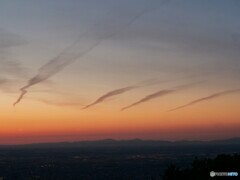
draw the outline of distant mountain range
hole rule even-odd
[[[38,143],[19,145],[0,145],[0,148],[71,148],[92,147],[143,147],[164,147],[185,146],[183,147],[192,146],[229,146],[227,145],[235,146],[239,146],[240,149],[240,138],[232,138],[230,139],[219,140],[205,141],[172,141],[150,140],[134,139],[128,140],[119,140],[109,139],[90,141],[65,142],[47,143]]]

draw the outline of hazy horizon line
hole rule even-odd
[[[87,140],[69,141],[52,141],[46,142],[48,141],[40,142],[24,143],[6,144],[0,144],[0,148],[2,147],[21,146],[41,145],[54,144],[69,143],[67,144],[82,143],[86,143],[84,142],[90,143],[107,141],[110,142],[128,142],[133,141],[152,142],[165,142],[170,143],[189,142],[200,142],[204,143],[211,142],[225,141],[238,140],[240,141],[240,136],[238,137],[222,138],[210,139],[210,138],[207,140],[202,139],[188,140],[189,139],[175,140],[157,139],[151,139],[135,138],[123,139],[111,138],[107,138],[92,140]]]

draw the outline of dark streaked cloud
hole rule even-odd
[[[158,83],[160,82],[162,82],[156,79],[152,79],[139,83],[138,84],[125,87],[113,90],[109,92],[108,92],[97,99],[97,100],[90,104],[84,107],[83,109],[87,109],[93,106],[103,102],[111,97],[119,95],[125,93],[134,89],[141,88],[141,87],[150,86]]]
[[[138,86],[130,86],[126,87],[114,90],[107,93],[100,97],[94,102],[84,107],[83,109],[87,109],[93,106],[102,102],[111,97],[122,94],[128,91],[138,88]]]
[[[240,89],[232,89],[234,90],[230,90],[217,93],[201,98],[200,98],[189,103],[181,106],[179,106],[173,109],[172,109],[168,111],[173,111],[188,107],[193,105],[196,104],[206,101],[209,101],[213,99],[218,98],[222,96],[238,92],[240,92]]]
[[[202,82],[198,82],[194,83],[188,84],[177,86],[171,89],[167,89],[161,90],[155,93],[148,95],[147,96],[132,104],[121,109],[121,111],[123,111],[127,109],[131,108],[138,105],[149,101],[159,97],[173,93],[179,90],[187,88],[196,84],[198,84]]]
[[[139,83],[135,85],[125,87],[113,90],[109,92],[108,92],[97,99],[97,100],[90,104],[84,107],[83,109],[87,109],[93,106],[103,102],[109,98],[115,96],[120,95],[129,91],[140,88],[148,86],[157,85],[155,84],[165,83],[173,81],[182,80],[182,79],[196,77],[194,76],[185,76],[187,77],[182,77],[174,79],[164,80],[152,79]]]
[[[121,109],[121,111],[123,111],[127,109],[131,108],[140,104],[151,100],[165,95],[175,92],[177,90],[163,90],[159,91],[153,94],[149,95],[138,101],[132,104]]]

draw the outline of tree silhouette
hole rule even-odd
[[[171,165],[167,167],[162,176],[162,180],[175,180],[179,179],[190,180],[204,180],[211,179],[213,178],[209,176],[211,171],[218,172],[240,172],[240,156],[239,154],[231,155],[221,154],[216,157],[217,158],[211,159],[207,158],[201,159],[196,158],[194,159],[190,168],[181,169],[175,165]],[[224,177],[224,179],[233,179],[232,177]],[[235,177],[234,179],[239,179],[240,179],[239,175],[238,177]]]

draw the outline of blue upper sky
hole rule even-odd
[[[0,47],[2,66],[6,69],[11,69],[10,73],[1,74],[2,78],[10,76],[14,76],[13,71],[26,71],[26,77],[16,82],[17,89],[27,80],[37,73],[39,68],[55,57],[65,48],[69,46],[79,38],[83,37],[73,51],[90,46],[101,36],[115,32],[113,36],[105,39],[90,52],[49,79],[64,84],[68,81],[70,87],[75,85],[74,77],[82,78],[81,86],[93,85],[100,86],[130,84],[152,78],[161,77],[166,78],[192,75],[211,76],[219,84],[218,88],[225,82],[231,86],[238,85],[240,63],[239,62],[240,32],[240,2],[236,0],[162,0],[123,0],[119,1],[109,0],[43,0],[39,1],[25,0],[1,0],[0,5],[0,36],[8,45],[3,43]],[[130,19],[142,12],[146,12],[135,19],[133,23],[127,24]],[[9,65],[10,61],[14,67]],[[15,79],[20,78],[15,75]]]

